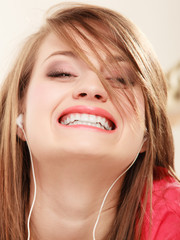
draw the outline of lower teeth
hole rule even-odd
[[[105,128],[98,123],[96,124],[91,123],[79,122],[72,122],[67,125],[85,125],[92,126],[103,129],[104,131],[104,129],[107,130]]]

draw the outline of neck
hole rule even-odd
[[[36,162],[35,169],[37,188],[37,193],[36,200],[31,219],[33,232],[38,236],[32,239],[39,239],[43,240],[50,239],[57,240],[55,239],[68,240],[93,240],[92,234],[94,225],[96,221],[100,207],[107,191],[112,184],[120,174],[117,173],[115,178],[112,170],[108,167],[99,168],[93,164],[81,164],[77,161],[72,160],[67,165],[67,159],[65,164],[52,164],[45,163],[41,164]],[[119,190],[121,185],[122,179],[120,179],[112,189],[105,202],[101,216],[96,231],[96,239],[102,240],[108,233],[115,216]],[[31,189],[31,200],[33,197],[33,186]]]

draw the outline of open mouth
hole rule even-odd
[[[59,123],[63,125],[69,126],[74,125],[81,125],[94,127],[105,130],[110,131],[115,129],[116,127],[115,123],[109,119],[105,118],[107,117],[101,116],[85,113],[70,113],[68,114],[62,115],[58,120]]]

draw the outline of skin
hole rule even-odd
[[[119,110],[117,106],[111,99],[108,93],[97,76],[80,58],[72,56],[59,54],[53,54],[59,51],[73,51],[64,41],[51,33],[46,38],[40,47],[27,92],[24,104],[24,127],[33,157],[37,184],[37,196],[31,219],[32,225],[36,228],[37,239],[86,240],[92,239],[92,230],[95,223],[100,206],[106,192],[114,181],[129,165],[140,151],[145,151],[142,145],[144,133],[144,104],[143,96],[139,86],[135,85],[133,89],[137,100],[140,117],[143,121],[139,121],[130,103],[125,95],[121,93],[119,100],[124,108]],[[70,107],[78,105],[92,107],[97,107],[106,110],[112,115],[116,122],[117,127],[115,131],[110,132],[86,127],[65,127],[60,125],[57,120],[62,111]],[[112,189],[105,203],[97,229],[96,234],[96,239],[103,239],[106,235],[114,217],[119,190],[123,179],[121,178]],[[110,79],[109,75],[96,59],[88,47],[79,39],[80,44],[96,68],[104,74],[105,78]],[[50,77],[49,73],[60,70],[71,73],[71,76],[58,78]],[[33,184],[31,187],[31,201],[33,197]],[[107,61],[106,56],[102,54],[104,61]],[[126,67],[128,68],[128,63],[122,63]],[[86,93],[85,96],[80,93]],[[97,94],[100,98],[96,98]]]

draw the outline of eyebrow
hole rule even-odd
[[[47,57],[43,62],[43,63],[49,59],[50,58],[57,55],[66,56],[74,58],[77,58],[77,54],[76,56],[72,51],[56,51],[54,52]],[[122,57],[124,56],[115,55],[112,59],[112,57],[109,58],[109,57],[105,60],[111,62],[117,62],[115,61],[120,62],[127,62],[127,58]]]
[[[57,51],[55,52],[54,52],[47,57],[43,62],[43,63],[53,56],[59,55],[71,57],[76,58],[78,57],[71,51]]]

